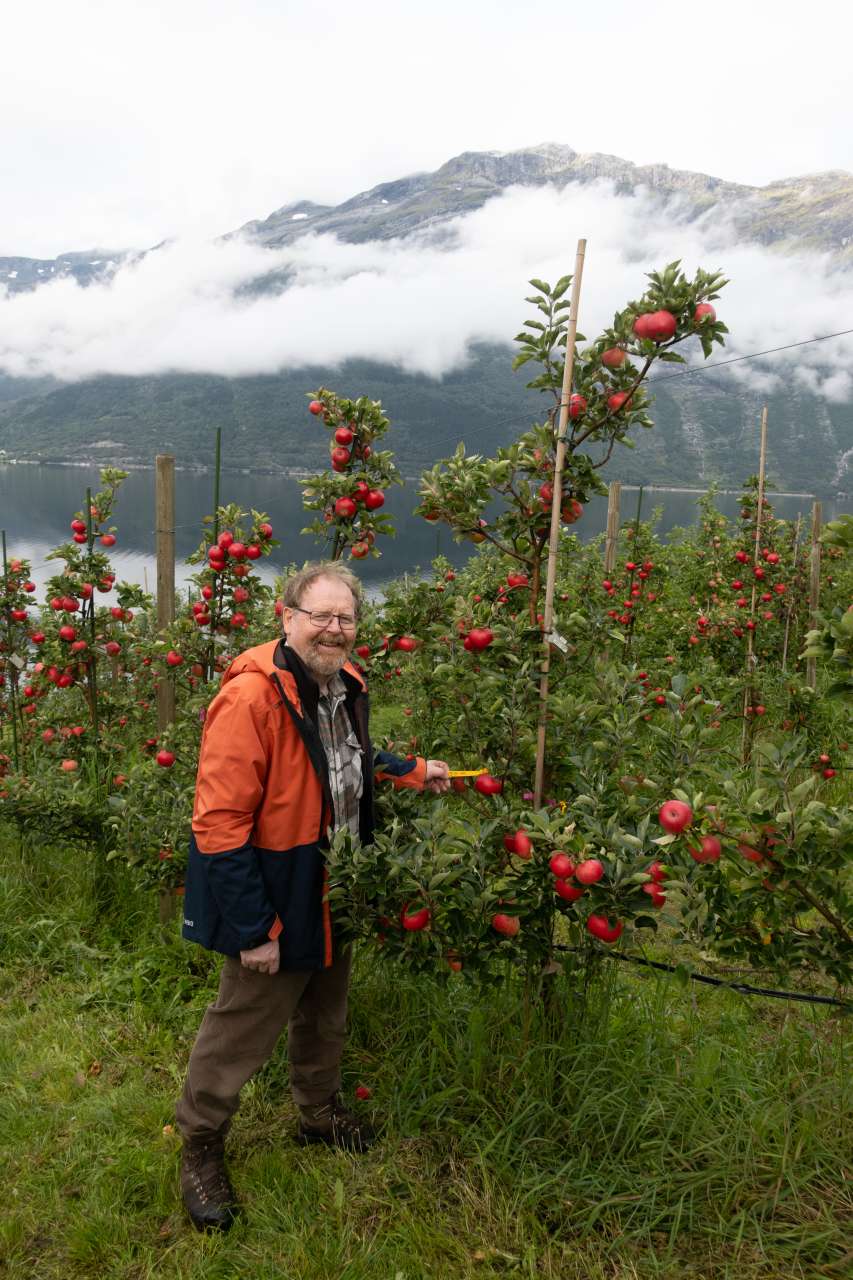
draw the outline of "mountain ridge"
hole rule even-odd
[[[674,169],[664,162],[641,165],[607,153],[577,152],[565,144],[543,143],[513,151],[461,152],[434,171],[420,171],[361,191],[334,206],[303,199],[287,203],[261,219],[253,219],[219,237],[223,240],[241,235],[268,247],[282,247],[310,230],[335,234],[350,242],[397,238],[430,223],[436,224],[478,207],[510,186],[610,180],[621,195],[645,186],[663,200],[683,194],[693,198],[692,216],[697,216],[714,203],[748,202],[733,213],[737,230],[759,243],[834,251],[853,263],[853,173],[839,168],[775,180],[761,187],[738,183],[699,171]],[[70,275],[83,286],[103,278],[128,261],[157,250],[157,245],[142,249],[67,251],[52,259],[0,254],[0,286],[17,293]],[[807,228],[802,223],[829,214],[833,221]],[[767,220],[771,212],[777,224],[771,229]],[[396,206],[398,200],[409,203],[408,209]],[[827,200],[836,202],[834,210],[825,207]],[[440,209],[435,203],[440,195],[445,201]],[[461,196],[448,195],[455,188]]]

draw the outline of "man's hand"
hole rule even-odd
[[[257,948],[241,951],[240,956],[242,965],[250,970],[273,975],[279,971],[280,953],[278,939],[263,944]]]
[[[450,789],[449,767],[446,762],[438,760],[426,760],[425,788],[437,794],[444,793]]]

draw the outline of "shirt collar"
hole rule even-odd
[[[346,697],[347,691],[347,687],[339,670],[330,680],[328,684],[326,696],[330,702],[341,697]]]

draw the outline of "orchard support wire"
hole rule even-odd
[[[822,502],[815,501],[812,508],[812,520],[810,562],[809,605],[809,629],[817,629],[820,589],[820,576],[821,554],[820,539],[822,524]],[[816,658],[807,658],[806,663],[806,682],[812,690],[816,689],[817,677]]]
[[[155,459],[155,539],[157,575],[156,590],[157,629],[160,636],[175,620],[175,461],[172,455],[157,455]],[[174,722],[176,709],[175,675],[159,676],[156,692],[157,726],[159,733]]]
[[[615,566],[620,522],[621,483],[615,480],[610,483],[608,497],[607,521],[604,566],[605,575],[609,577],[613,572]]]
[[[537,751],[534,788],[534,808],[541,806],[543,792],[551,638],[553,623],[553,609],[562,502],[562,475],[566,451],[566,441],[573,376],[579,300],[587,240],[579,239],[577,249],[566,341],[566,354],[561,397],[553,488],[543,628],[543,657],[541,671]]]
[[[753,625],[748,634],[746,662],[746,677],[743,702],[742,758],[744,763],[751,757],[752,720],[747,709],[753,705],[754,695],[752,680],[756,664],[754,649],[754,632],[758,583],[755,572],[760,562],[760,549],[764,502],[768,410],[766,405],[762,410],[760,436],[760,447],[756,522],[752,565],[753,571],[750,616]]]

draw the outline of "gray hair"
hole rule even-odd
[[[339,561],[307,563],[303,569],[294,573],[286,580],[282,595],[283,606],[288,608],[301,607],[301,602],[306,592],[315,581],[324,578],[337,579],[346,585],[351,592],[354,602],[354,612],[357,620],[360,616],[362,604],[362,586],[355,574]]]

